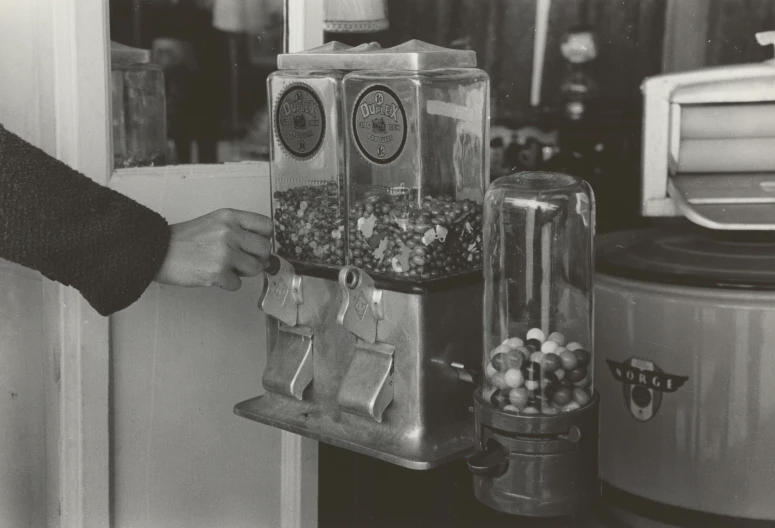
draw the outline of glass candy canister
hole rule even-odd
[[[336,42],[332,42],[301,53],[279,55],[278,70],[268,77],[269,106],[272,112],[271,127],[272,144],[271,151],[272,205],[275,230],[275,250],[278,255],[298,266],[340,267],[345,264],[345,193],[342,185],[345,171],[342,95],[342,80],[346,72],[364,66],[363,52],[379,49],[379,45],[373,43],[352,47]]]
[[[487,191],[484,204],[484,244],[483,251],[484,291],[482,385],[475,396],[476,452],[469,460],[469,467],[474,474],[475,492],[481,502],[508,513],[537,516],[574,514],[593,498],[597,488],[597,419],[598,401],[593,384],[593,295],[595,207],[593,193],[588,183],[560,173],[524,172],[497,179]]]
[[[487,194],[484,257],[485,288],[483,394],[495,407],[513,413],[550,415],[574,410],[589,404],[593,395],[592,343],[592,299],[594,200],[590,187],[584,182],[564,175],[544,173],[524,173],[498,180]]]
[[[347,239],[349,263],[377,278],[412,285],[462,274],[481,267],[482,199],[489,172],[489,78],[485,72],[476,68],[474,52],[447,49],[417,41],[410,42],[376,53],[373,69],[350,73],[344,80],[345,104],[349,112],[347,158],[349,214]]]

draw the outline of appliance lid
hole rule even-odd
[[[676,285],[709,288],[775,290],[775,236],[770,233],[733,233],[708,230],[686,224],[675,228],[634,230],[599,236],[597,240],[596,270],[605,274],[642,281]]]
[[[471,50],[450,49],[426,43],[419,40],[411,40],[397,46],[383,49],[378,43],[365,44],[355,47],[351,47],[338,42],[330,42],[322,46],[301,52],[278,55],[278,69],[323,70],[376,70],[413,71],[449,68],[476,68],[476,53]]]

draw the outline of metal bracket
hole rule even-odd
[[[343,299],[336,321],[359,338],[372,344],[376,342],[377,330],[377,321],[384,319],[383,296],[383,291],[376,289],[373,279],[363,271],[353,266],[344,266],[339,273],[339,281],[343,294]]]
[[[302,277],[295,274],[295,270],[291,264],[277,255],[272,254],[264,271],[267,279],[266,285],[258,305],[264,312],[291,327],[297,326],[298,321],[298,307],[303,303],[302,288]]]
[[[393,360],[395,347],[384,343],[371,344],[360,340],[355,343],[354,355],[344,378],[337,397],[337,403],[344,411],[369,418],[381,423],[383,413],[392,401],[394,396],[393,381]]]
[[[450,366],[455,370],[459,380],[472,384],[476,385],[477,383],[476,379],[477,373],[465,367],[465,365],[461,363],[457,362],[451,362]]]
[[[304,390],[311,382],[313,378],[313,333],[310,327],[289,327],[280,323],[277,338],[267,360],[267,364],[262,381],[263,386],[267,391],[292,397],[298,400],[302,400]]]

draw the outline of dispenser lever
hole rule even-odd
[[[344,411],[369,418],[381,423],[383,413],[392,401],[394,396],[393,387],[393,360],[395,347],[384,343],[371,344],[359,340],[355,345],[353,358],[345,375],[337,397],[337,402]]]
[[[303,303],[302,288],[302,277],[295,274],[295,270],[291,264],[277,255],[272,254],[264,270],[267,281],[259,303],[260,308],[267,314],[293,328],[298,322],[298,306]]]
[[[311,328],[299,326],[291,328],[280,322],[277,338],[267,360],[267,364],[262,381],[263,386],[267,391],[292,397],[298,400],[302,400],[304,390],[311,382],[313,378],[313,334]]]
[[[558,438],[562,439],[575,444],[579,443],[581,439],[581,433],[580,429],[576,426],[572,425],[569,430],[567,434],[562,435],[558,435]]]
[[[469,469],[473,474],[482,476],[497,477],[505,473],[508,467],[508,456],[503,446],[494,439],[490,439],[483,450],[476,453],[467,458],[467,462]]]
[[[459,380],[472,384],[479,385],[478,372],[472,370],[467,368],[464,364],[457,362],[451,362],[450,365],[456,372]]]
[[[382,299],[382,290],[376,289],[373,279],[363,271],[353,266],[344,266],[339,273],[339,281],[343,294],[343,298],[337,318],[338,322],[357,337],[372,344],[376,342],[377,332],[377,322],[385,317]]]

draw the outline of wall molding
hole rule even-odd
[[[281,441],[281,528],[313,528],[317,526],[317,499],[318,495],[317,466],[318,445],[316,441],[282,430]]]
[[[281,528],[315,528],[318,523],[318,445],[316,441],[283,431],[281,438]],[[322,45],[324,38],[323,24],[324,20],[324,2],[317,0],[285,0],[285,34],[286,52],[297,52]]]
[[[44,281],[44,302],[46,309],[49,375],[46,398],[47,470],[48,526],[67,528],[103,528],[110,525],[109,431],[108,426],[109,336],[108,319],[98,315],[75,290],[49,281]],[[50,21],[51,48],[37,47],[37,67],[43,95],[50,89],[55,123],[53,152],[57,158],[101,184],[107,184],[112,148],[109,123],[108,92],[108,0],[47,0],[37,12],[45,28]],[[53,70],[53,86],[44,83],[43,72]],[[40,104],[46,105],[47,95]]]
[[[264,161],[244,161],[238,162],[219,164],[174,165],[157,167],[122,168],[114,171],[111,177],[111,186],[114,179],[141,178],[155,179],[167,177],[179,178],[206,179],[236,177],[240,178],[249,177],[263,178],[268,179],[270,175],[269,163]]]

